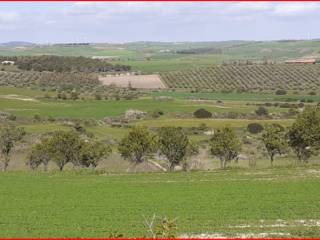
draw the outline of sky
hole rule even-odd
[[[159,41],[168,42],[191,41],[257,40],[304,39],[320,38],[319,24],[320,20],[320,2],[223,2],[130,2],[50,2],[0,2],[0,42],[17,41],[26,41],[38,43],[96,42],[103,42],[118,43],[138,41]]]

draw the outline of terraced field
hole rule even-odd
[[[178,71],[163,73],[161,74],[161,78],[169,88],[186,89],[199,88],[203,89],[224,90],[236,90],[240,89],[247,90],[273,90],[277,89],[298,90],[303,90],[320,89],[320,65],[292,65],[278,64],[276,65],[250,65],[236,66],[232,65],[207,67],[184,71]]]

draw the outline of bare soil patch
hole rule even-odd
[[[128,87],[130,83],[133,88],[144,89],[162,89],[166,88],[165,84],[163,83],[158,75],[154,74],[152,75],[130,75],[110,76],[100,76],[99,79],[104,85],[109,85],[113,84],[119,87]]]

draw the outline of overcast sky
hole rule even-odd
[[[280,3],[263,2],[257,3],[243,2],[233,3],[202,2],[195,3],[177,2],[173,3],[163,2],[124,2],[120,3],[112,2],[102,2],[98,3],[90,2],[71,2],[67,3],[55,2],[50,3],[20,2],[7,3],[1,2],[0,7],[0,42],[15,41],[28,41],[40,43],[67,42],[119,42],[142,41],[209,41],[232,40],[259,40],[320,38],[319,24],[320,20],[320,2]]]

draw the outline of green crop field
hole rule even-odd
[[[318,226],[320,210],[319,202],[320,198],[319,166],[310,168],[286,168],[255,170],[230,170],[224,171],[164,174],[96,174],[88,172],[71,172],[46,174],[38,172],[9,172],[0,174],[0,224],[1,237],[108,237],[112,232],[117,231],[127,237],[140,237],[146,235],[146,229],[143,224],[144,218],[150,218],[153,214],[177,219],[178,231],[179,236],[199,234],[226,236],[249,236],[253,233],[257,236],[282,237],[314,237],[320,234]]]

